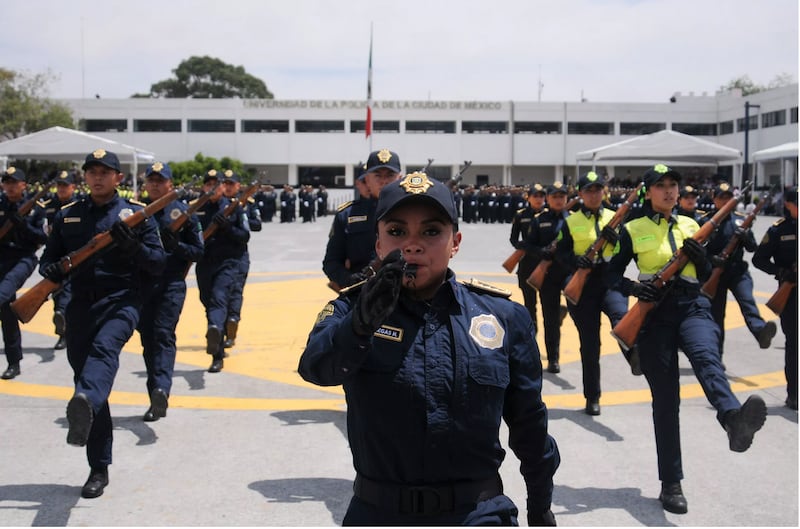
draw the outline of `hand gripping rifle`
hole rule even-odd
[[[27,323],[32,319],[51,293],[59,288],[60,283],[44,278],[9,305],[17,317],[22,323]],[[114,242],[109,230],[96,235],[82,247],[69,253],[58,261],[62,274],[70,274],[76,268],[96,254]],[[184,193],[183,187],[171,191],[152,203],[125,218],[123,222],[132,228],[143,222],[165,207]]]
[[[722,261],[719,265],[714,267],[710,275],[701,288],[701,293],[709,298],[714,298],[717,292],[720,280],[725,267],[725,263],[737,250],[742,243],[742,238],[735,233],[719,255]],[[749,229],[763,206],[766,202],[766,197],[763,198],[750,214],[749,213],[740,226],[744,230]]]
[[[191,217],[212,198],[220,184],[218,183],[210,190],[202,194],[193,202],[188,206],[187,210],[183,212],[169,224],[168,229],[173,232],[178,232]]]
[[[770,298],[765,305],[772,310],[776,315],[780,316],[789,300],[792,290],[796,287],[797,283],[790,281],[781,281],[777,290]]]
[[[552,258],[548,260],[541,259],[534,270],[526,280],[526,283],[539,291],[549,270],[553,262]],[[546,246],[546,251],[551,253],[555,252],[557,245],[559,241],[557,233],[555,238]],[[568,213],[580,199],[579,197],[573,197],[565,206],[564,211]]]
[[[49,188],[55,180],[54,178],[48,182],[35,194],[18,208],[17,213],[23,218],[28,215],[35,205],[43,196],[49,192]],[[10,219],[7,219],[0,227],[0,239],[4,238],[6,235],[14,229],[15,225]]]
[[[232,199],[222,212],[226,218],[231,216],[240,204],[244,207],[247,201],[257,190],[261,185],[259,181],[255,181],[243,191],[239,197]],[[203,239],[208,240],[219,229],[219,223],[211,222],[203,232]]]
[[[572,276],[570,280],[564,288],[564,295],[567,300],[574,304],[579,302],[583,289],[591,271],[589,268],[578,268]],[[623,223],[632,205],[638,198],[639,190],[643,187],[643,182],[640,182],[635,189],[631,191],[625,201],[617,210],[612,218],[607,225],[614,229]],[[593,262],[599,254],[600,255],[607,242],[604,236],[600,235],[590,247],[586,251],[584,255]]]
[[[656,307],[656,303],[637,300],[624,316],[613,329],[611,333],[623,349],[630,349],[635,343],[647,315]],[[706,242],[724,219],[730,214],[745,195],[744,191],[752,185],[747,183],[739,198],[730,200],[705,224],[691,237],[701,244]],[[674,276],[680,272],[689,261],[688,257],[681,248],[677,250],[667,263],[655,274],[651,280],[657,288],[663,288]]]

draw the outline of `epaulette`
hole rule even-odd
[[[774,222],[772,226],[775,227],[779,226],[782,223],[787,219],[784,217],[782,217],[780,218]]]
[[[339,206],[337,209],[337,213],[342,211],[353,204],[353,201],[347,201]]]
[[[61,206],[60,210],[63,210],[79,202],[79,200],[75,200],[73,201],[62,206]]]
[[[367,283],[367,279],[364,279],[346,287],[342,288],[338,291],[339,295],[348,295],[357,294],[360,290],[363,285]]]
[[[53,199],[46,199],[48,200],[41,201],[37,201],[37,205],[42,208],[46,207],[52,200]]]
[[[197,197],[199,198],[196,198],[192,200],[188,203],[188,205],[192,205],[196,203],[199,199],[201,197]]]
[[[247,200],[247,202],[253,204],[255,203],[255,199],[252,197],[248,197]]]
[[[516,214],[520,214],[524,212],[526,208],[521,208],[516,211]]]
[[[145,207],[148,205],[146,204],[141,202],[133,199],[128,199],[128,201],[129,203],[143,207]]]
[[[472,291],[480,293],[489,294],[498,297],[510,298],[512,294],[511,291],[499,288],[487,283],[471,277],[469,280],[461,281],[462,284]]]

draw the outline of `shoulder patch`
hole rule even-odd
[[[253,204],[255,203],[255,199],[251,196],[247,198],[247,202]]]
[[[78,200],[76,200],[61,206],[60,210],[61,209],[62,210],[66,209],[70,207],[78,202]]]
[[[38,206],[43,208],[47,206],[52,200],[53,199],[49,199],[42,201],[43,200],[37,201],[37,204]]]
[[[353,201],[348,201],[342,204],[337,208],[337,212],[341,212],[342,211],[353,204]]]
[[[500,288],[474,278],[460,282],[473,292],[488,294],[498,297],[510,298],[512,294],[511,291]]]
[[[775,221],[772,226],[778,226],[786,220],[786,218],[785,217],[781,217],[781,218]]]
[[[141,202],[133,199],[128,199],[128,201],[131,205],[132,204],[142,207],[146,207],[148,205],[146,204]]]
[[[200,197],[196,198],[190,201],[188,204],[191,205],[195,204],[199,199],[199,198]]]

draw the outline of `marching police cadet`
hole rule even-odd
[[[247,219],[242,208],[239,204],[230,216],[225,216],[224,211],[230,202],[229,198],[223,196],[223,185],[233,189],[238,181],[238,177],[232,170],[225,170],[223,184],[217,188],[217,193],[197,212],[204,232],[212,223],[217,225],[216,231],[206,240],[203,257],[196,263],[196,273],[200,298],[206,312],[207,324],[206,340],[207,344],[206,353],[212,356],[212,362],[207,372],[214,373],[221,371],[224,366],[223,336],[228,316],[230,299],[241,276],[242,262],[247,252],[247,245],[250,235]],[[222,174],[211,168],[205,175],[203,190],[207,192],[214,188]]]
[[[382,188],[399,177],[401,170],[400,160],[397,154],[387,149],[382,149],[369,154],[363,179],[369,196],[356,199],[339,207],[332,223],[325,254],[321,267],[335,290],[354,284],[364,278],[363,272],[375,258],[375,213],[376,201]]]
[[[698,198],[700,195],[698,190],[689,184],[681,188],[678,201],[678,206],[676,210],[676,214],[687,216],[692,218],[699,223],[701,218],[705,215],[705,213],[697,209]]]
[[[61,208],[71,203],[77,199],[75,192],[76,187],[73,173],[66,171],[60,171],[56,178],[56,187],[55,192],[47,201],[42,201],[40,205],[44,210],[46,221],[45,232],[50,233],[55,215]],[[60,350],[66,347],[65,333],[66,327],[64,314],[71,295],[71,286],[69,278],[62,283],[60,288],[53,293],[53,302],[54,306],[53,321],[58,339],[54,347],[55,350]]]
[[[786,406],[793,410],[798,410],[798,332],[797,263],[798,251],[797,242],[798,230],[797,219],[798,215],[797,188],[791,188],[784,191],[784,216],[773,224],[767,231],[753,255],[752,262],[755,267],[776,277],[780,284],[787,283],[791,289],[784,308],[780,313],[781,328],[785,337],[785,375],[787,382],[787,391]]]
[[[778,328],[773,321],[765,322],[761,316],[753,296],[753,281],[743,257],[745,251],[754,252],[757,244],[751,230],[743,230],[740,226],[746,215],[735,211],[720,223],[706,245],[706,251],[713,264],[724,267],[712,303],[712,314],[715,321],[720,328],[720,355],[724,350],[725,328],[724,324],[728,290],[732,293],[738,304],[748,328],[756,339],[761,349],[768,348]],[[715,210],[722,208],[729,200],[733,199],[733,188],[726,182],[720,182],[714,189]],[[733,254],[724,260],[719,256],[736,233],[741,243]],[[709,219],[700,220],[700,226],[706,223]]]
[[[464,190],[463,211],[463,218],[466,223],[476,223],[479,221],[478,192],[474,186],[470,185]]]
[[[560,348],[561,324],[567,313],[567,308],[561,304],[561,293],[567,274],[565,268],[560,266],[550,266],[539,291],[543,317],[545,346],[548,361],[547,372],[560,373]],[[547,208],[533,218],[525,241],[526,253],[530,252],[536,257],[537,263],[542,260],[552,260],[555,256],[548,248],[552,241],[556,239],[570,213],[565,209],[567,201],[567,187],[561,182],[556,182],[547,187]]]
[[[150,399],[150,406],[143,417],[144,421],[152,422],[166,416],[176,357],[176,336],[175,331],[186,297],[185,272],[190,265],[202,257],[204,245],[198,217],[193,214],[178,231],[171,231],[169,226],[189,208],[181,200],[175,200],[163,209],[155,213],[153,218],[159,228],[162,242],[167,255],[163,274],[151,276],[149,283],[145,288],[143,308],[137,329],[140,333],[147,376],[147,388]],[[172,174],[168,163],[156,162],[146,168],[144,185],[151,200],[157,200],[173,190]]]
[[[381,192],[376,211],[378,233],[375,249],[382,263],[375,276],[324,306],[317,319],[297,368],[306,381],[325,386],[343,384],[346,398],[349,439],[356,473],[354,492],[342,525],[517,525],[518,510],[511,499],[504,495],[498,471],[505,454],[499,439],[500,422],[504,417],[510,431],[510,446],[520,461],[527,489],[528,525],[556,525],[550,509],[554,474],[560,461],[557,445],[547,432],[547,411],[541,395],[542,373],[533,325],[525,308],[508,300],[510,293],[476,283],[470,286],[457,282],[448,264],[461,245],[457,213],[448,187],[418,171],[386,186]]]
[[[327,216],[328,212],[328,193],[324,185],[319,185],[319,186],[315,194],[315,199],[317,211],[317,217],[322,217]]]
[[[273,186],[271,185],[264,186],[263,206],[261,215],[263,222],[272,222],[276,212],[276,204],[277,196]]]
[[[518,285],[522,292],[524,304],[528,311],[534,324],[534,328],[538,330],[537,311],[537,291],[525,282],[536,267],[540,259],[534,250],[527,245],[527,238],[533,217],[541,211],[544,202],[545,188],[538,183],[531,186],[527,193],[527,201],[524,207],[516,211],[513,217],[510,238],[513,248],[526,250],[524,256],[520,259],[517,268]]]
[[[148,218],[133,229],[121,220],[143,208],[139,204],[121,198],[116,189],[124,178],[118,158],[114,153],[99,149],[87,155],[83,168],[90,195],[59,211],[56,215],[40,264],[40,273],[46,278],[59,283],[64,279],[59,259],[84,246],[98,233],[109,231],[115,245],[114,251],[100,252],[89,262],[71,272],[72,297],[65,314],[68,329],[81,330],[66,334],[68,360],[74,372],[75,393],[68,403],[66,413],[69,426],[67,444],[85,447],[91,472],[80,493],[85,499],[101,496],[108,482],[108,465],[112,463],[113,428],[108,399],[119,364],[119,356],[122,348],[132,335],[140,316],[145,274],[159,274],[163,269],[166,257],[155,222]]]
[[[692,218],[672,214],[677,200],[681,174],[659,163],[645,173],[646,202],[644,215],[623,225],[614,256],[608,266],[606,281],[609,287],[647,302],[659,302],[642,327],[637,340],[642,371],[651,389],[659,474],[662,485],[659,498],[664,509],[681,515],[689,510],[681,485],[683,477],[679,427],[680,379],[677,352],[679,347],[684,351],[709,401],[717,411],[717,419],[727,432],[731,451],[742,452],[748,449],[755,433],[764,424],[767,412],[764,400],[752,394],[742,406],[731,390],[719,357],[719,329],[711,317],[709,300],[700,294],[700,278],[710,270],[703,247],[691,237],[700,227]],[[681,247],[690,261],[666,287],[658,288],[652,279]],[[623,277],[632,258],[639,270],[638,282]]]
[[[0,177],[3,193],[0,197],[0,228],[9,230],[0,240],[0,314],[5,354],[8,365],[6,370],[0,375],[1,379],[12,379],[21,374],[20,363],[23,356],[21,334],[18,320],[9,305],[16,299],[16,292],[33,272],[38,262],[36,252],[47,239],[43,226],[45,217],[42,209],[34,206],[29,213],[23,216],[17,210],[25,203],[24,196],[27,184],[24,172],[12,166],[7,168]]]
[[[285,223],[294,222],[296,217],[296,206],[295,206],[297,197],[291,185],[285,183],[283,190],[280,194],[281,213],[280,214],[280,222]]]
[[[577,184],[578,193],[582,201],[580,209],[568,216],[558,236],[559,240],[556,252],[557,266],[563,266],[572,272],[578,268],[591,269],[578,304],[568,303],[568,309],[578,331],[583,375],[583,391],[586,401],[585,412],[590,415],[600,415],[599,399],[601,395],[600,372],[600,324],[601,312],[605,313],[613,325],[627,313],[627,300],[618,293],[608,290],[603,281],[603,275],[617,238],[617,232],[606,225],[614,216],[613,212],[602,206],[604,187],[603,181],[593,170],[579,177]],[[593,261],[584,255],[586,251],[601,234],[609,242]]]

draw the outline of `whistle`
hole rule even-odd
[[[414,264],[410,264],[406,263],[403,269],[403,274],[406,278],[411,279],[415,279],[418,265]]]

